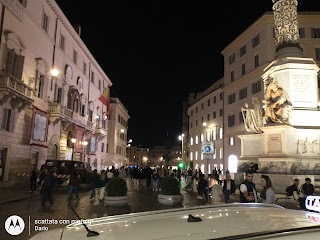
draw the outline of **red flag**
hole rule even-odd
[[[107,110],[109,110],[109,104],[110,100],[109,99],[110,95],[110,91],[109,86],[105,88],[103,93],[99,98],[100,101],[106,106],[107,106]]]

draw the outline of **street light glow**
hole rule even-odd
[[[76,142],[76,138],[71,138],[71,142],[74,143]]]

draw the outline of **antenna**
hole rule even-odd
[[[84,226],[88,233],[87,232],[87,237],[95,236],[99,235],[99,233],[95,231],[90,230],[82,220],[81,222],[83,226]],[[80,216],[79,216],[75,210],[74,210],[72,206],[70,206],[71,210],[72,210],[79,220],[81,220]]]

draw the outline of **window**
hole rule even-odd
[[[261,81],[257,81],[257,82],[252,84],[252,94],[253,94],[257,93],[261,91]]]
[[[94,85],[95,78],[95,75],[93,71],[91,73],[91,81]]]
[[[24,62],[24,56],[18,55],[16,54],[14,49],[10,49],[8,52],[6,71],[9,75],[13,76],[17,79],[21,80],[22,78],[22,74]]]
[[[223,137],[223,129],[224,128],[220,127],[219,132],[219,138],[222,139]]]
[[[42,22],[42,27],[44,31],[45,29],[45,32],[48,32],[49,20],[49,19],[48,15],[44,12],[43,11]]]
[[[105,143],[102,142],[101,145],[101,152],[104,152],[105,148]]]
[[[193,116],[193,110],[191,110],[191,116]]]
[[[230,76],[231,82],[235,81],[234,80],[234,71],[231,71]]]
[[[14,111],[13,111],[10,109],[4,108],[2,112],[2,118],[1,129],[3,129],[3,130],[12,132],[13,131],[14,115]]]
[[[311,28],[311,38],[320,38],[320,28]]]
[[[65,39],[64,35],[60,34],[60,41],[59,45],[62,51],[65,51]]]
[[[76,50],[74,48],[73,53],[73,61],[76,65],[77,63],[78,54]]]
[[[228,96],[228,104],[231,104],[235,102],[235,93],[231,94]]]
[[[242,89],[239,91],[239,100],[243,99],[247,97],[247,87]]]
[[[201,110],[203,110],[204,106],[203,102],[201,105]]]
[[[192,147],[193,143],[193,137],[191,137],[190,140],[190,144]]]
[[[44,75],[40,74],[39,75],[39,76],[37,80],[36,95],[38,98],[42,98],[43,97],[44,79],[45,79]]]
[[[256,55],[254,58],[254,63],[256,69],[259,65],[259,55]]]
[[[212,99],[208,99],[207,106],[210,106],[211,102],[210,100]]]
[[[62,92],[62,88],[57,86],[56,84],[55,86],[55,90],[56,88],[55,93],[56,93],[55,96],[55,102],[58,103],[62,103],[62,94],[63,96]]]
[[[198,121],[197,119],[195,123],[196,125],[197,127],[198,125]]]
[[[83,72],[86,76],[87,69],[87,65],[86,62],[83,62]]]
[[[229,145],[232,146],[234,145],[234,137],[230,137],[229,140]]]
[[[320,61],[320,48],[316,48],[315,51],[315,57],[316,61]]]
[[[220,109],[220,117],[223,116],[223,109]]]
[[[223,100],[223,93],[220,93],[220,100]]]
[[[231,63],[235,62],[235,53],[234,53],[230,56],[229,57],[229,64],[233,64]]]
[[[196,113],[198,113],[198,107],[196,107]]]
[[[208,113],[207,116],[207,121],[210,121],[210,113]]]
[[[101,80],[99,80],[98,85],[98,89],[101,90]]]
[[[245,64],[242,64],[241,68],[242,66],[242,76],[245,75],[246,71],[246,69]]]
[[[229,116],[228,117],[228,127],[231,127],[235,125],[235,116],[233,115]]]
[[[244,46],[240,48],[240,57],[241,57],[246,54],[246,45],[244,45]]]
[[[193,128],[193,122],[190,123],[190,128]]]
[[[214,111],[213,114],[213,119],[217,118],[216,117],[216,111]]]
[[[305,38],[305,29],[303,28],[299,28],[299,34],[300,38]]]
[[[216,101],[216,96],[214,96],[213,98],[213,102],[215,105]]]
[[[259,33],[257,36],[252,39],[252,48],[254,48],[258,45],[260,44],[260,38]]]

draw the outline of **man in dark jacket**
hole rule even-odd
[[[45,203],[49,200],[50,207],[53,204],[52,193],[56,180],[52,172],[47,169],[44,170],[45,175],[44,179],[40,187],[41,189],[41,206],[46,208]]]
[[[73,170],[71,173],[69,180],[68,192],[68,196],[67,201],[69,205],[71,202],[72,193],[74,194],[77,200],[78,203],[80,199],[78,192],[79,188],[80,180],[79,176],[76,170]]]
[[[225,203],[229,203],[230,201],[230,197],[229,197],[231,194],[234,195],[236,190],[236,187],[235,182],[232,178],[231,180],[231,176],[232,175],[228,174],[227,173],[225,181],[224,179],[223,182],[223,189],[224,199]]]
[[[239,186],[240,194],[240,201],[241,203],[245,203],[258,202],[257,197],[257,193],[255,188],[255,184],[253,183],[253,179],[254,175],[253,172],[247,170],[245,180],[241,182]]]

